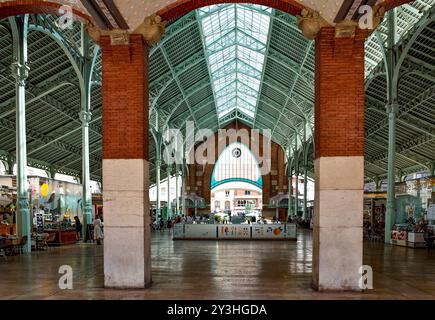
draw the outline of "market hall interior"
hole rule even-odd
[[[218,288],[228,285],[223,292],[254,286],[253,296],[261,295],[264,278],[270,280],[271,297],[290,298],[300,290],[308,297],[370,297],[370,293],[387,298],[395,296],[393,282],[404,280],[396,296],[433,297],[435,286],[428,267],[433,261],[435,198],[435,113],[434,1],[319,1],[265,0],[245,1],[175,0],[146,3],[119,1],[1,1],[0,6],[0,127],[1,188],[0,267],[11,290],[4,297],[20,297],[23,290],[35,298],[63,297],[56,288],[59,267],[71,264],[82,271],[83,297],[98,298],[102,291],[116,295],[116,288],[147,289],[138,295],[145,298],[167,287],[161,270],[173,275],[185,286],[192,285],[186,260],[195,261],[196,277],[216,281],[208,296],[220,297]],[[54,273],[47,276],[47,291],[38,296],[30,293],[36,284],[32,271],[44,265]],[[17,270],[27,270],[28,278],[18,281]],[[219,269],[230,260],[234,265]],[[395,266],[399,259],[405,265]]]

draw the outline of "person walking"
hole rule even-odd
[[[76,236],[76,240],[79,241],[81,240],[82,230],[82,225],[79,218],[77,217],[79,216],[75,216],[74,218],[75,222]]]
[[[94,227],[94,240],[98,241],[97,242],[97,245],[101,245],[101,241],[103,238],[103,227],[102,222],[99,216],[100,215],[96,215],[95,219],[93,223]]]

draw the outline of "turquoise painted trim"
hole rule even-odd
[[[226,183],[235,182],[243,182],[251,184],[261,189],[262,189],[262,177],[260,177],[258,181],[254,181],[244,178],[235,178],[225,179],[220,181],[216,181],[212,175],[211,188],[212,189],[213,189],[217,187]]]

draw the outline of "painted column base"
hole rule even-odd
[[[344,291],[348,290],[355,291],[361,291],[359,284],[360,275],[359,270],[363,263],[363,194],[364,172],[364,157],[322,157],[315,160],[315,174],[316,178],[315,195],[315,211],[313,237],[313,287],[320,291]]]
[[[149,165],[148,161],[141,159],[133,159],[131,160],[103,160],[104,206],[104,281],[105,287],[124,288],[146,288],[151,286],[151,260],[149,198]]]

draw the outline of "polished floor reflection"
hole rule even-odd
[[[12,257],[7,261],[0,259],[0,299],[7,299],[256,299],[435,299],[435,250],[403,248],[383,245],[379,243],[365,243],[364,263],[372,266],[374,270],[374,291],[359,293],[338,292],[334,293],[319,293],[311,290],[312,242],[310,232],[300,232],[297,241],[281,242],[254,241],[250,242],[236,241],[172,241],[168,233],[160,232],[153,234],[152,248],[153,258],[153,287],[148,290],[112,290],[103,288],[103,253],[102,246],[86,244],[61,248],[51,248],[49,252],[38,252],[28,256]],[[62,265],[69,265],[74,269],[73,281],[74,285],[73,290],[60,290],[58,284],[61,275],[57,272]]]

